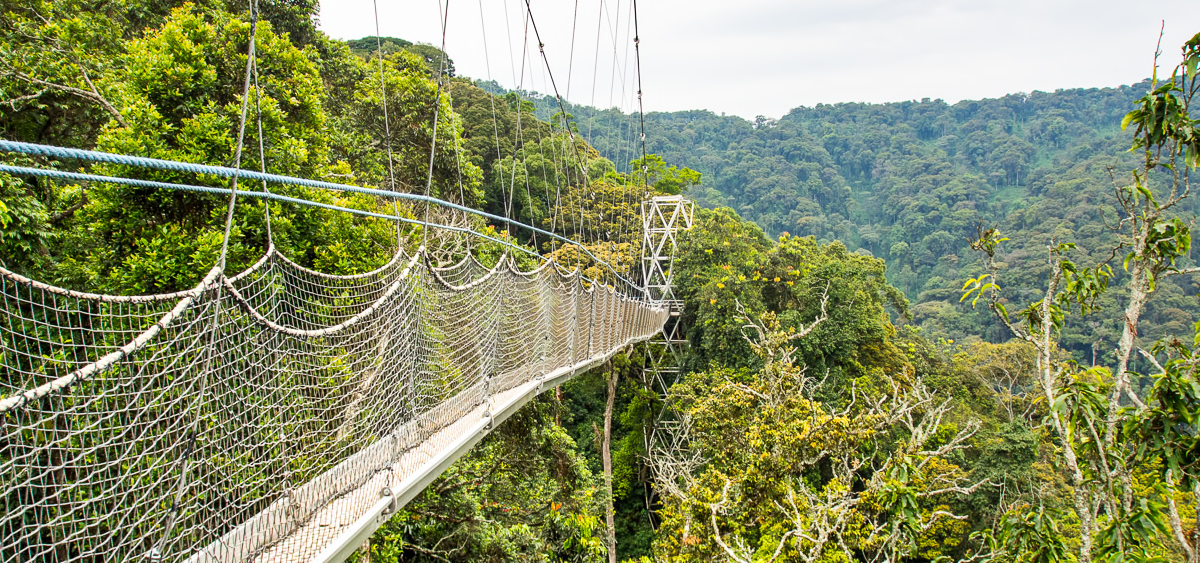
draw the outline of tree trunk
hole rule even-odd
[[[1192,552],[1191,563],[1200,563],[1200,481],[1193,484],[1193,502],[1195,506],[1195,525],[1192,531],[1191,538]]]
[[[557,426],[561,426],[561,414],[563,395],[562,386],[555,386],[555,399],[558,404],[554,416],[555,423]]]
[[[601,451],[605,486],[608,496],[605,515],[607,528],[608,558],[609,563],[616,563],[616,545],[614,515],[614,505],[612,479],[612,464],[610,448],[611,444],[611,429],[615,398],[619,374],[613,370],[611,360],[608,364],[607,391],[607,399],[604,418],[602,449]]]
[[[1051,408],[1049,412],[1053,428],[1062,442],[1063,456],[1067,466],[1074,496],[1075,510],[1080,520],[1080,551],[1079,562],[1084,563],[1092,563],[1091,553],[1093,543],[1094,521],[1086,485],[1072,441],[1066,427],[1057,410]],[[1046,294],[1041,303],[1040,310],[1043,326],[1043,331],[1036,343],[1038,350],[1038,366],[1041,373],[1041,386],[1047,405],[1054,405],[1057,397],[1057,374],[1053,367],[1053,347],[1051,341],[1051,317],[1050,304],[1055,297],[1062,274],[1060,266],[1052,261],[1052,269]]]
[[[1121,407],[1121,397],[1123,393],[1134,396],[1130,381],[1129,367],[1131,359],[1136,361],[1135,351],[1140,317],[1150,297],[1150,280],[1153,274],[1149,269],[1150,265],[1139,258],[1133,261],[1131,275],[1129,282],[1129,301],[1124,313],[1122,333],[1118,347],[1118,363],[1111,392],[1109,398],[1109,408],[1104,438],[1104,444],[1100,446],[1100,452],[1115,449],[1118,432],[1119,411]],[[1113,476],[1120,485],[1121,497],[1111,499],[1113,503],[1120,502],[1126,513],[1131,509],[1133,502],[1133,491],[1131,471],[1118,460],[1103,468],[1108,474]],[[1146,255],[1148,234],[1143,231],[1138,233],[1134,247],[1138,255]]]
[[[1184,528],[1184,524],[1181,520],[1175,497],[1178,492],[1172,470],[1168,469],[1165,474],[1165,482],[1167,489],[1168,514],[1170,526],[1175,538],[1181,545],[1188,563],[1195,563],[1200,559],[1200,555],[1193,546],[1195,530],[1188,530]],[[1200,518],[1199,511],[1196,518]]]
[[[1129,282],[1129,302],[1124,312],[1122,334],[1118,344],[1118,363],[1114,379],[1114,386],[1109,398],[1109,411],[1105,437],[1106,445],[1112,446],[1116,439],[1117,412],[1120,408],[1120,398],[1129,386],[1129,364],[1135,348],[1140,317],[1149,298],[1149,287],[1147,266],[1140,258],[1132,262],[1131,278]],[[1145,237],[1140,235],[1134,249],[1140,252],[1145,252]],[[1127,390],[1132,395],[1132,388]]]

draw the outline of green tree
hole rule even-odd
[[[679,194],[691,186],[699,185],[701,181],[701,174],[687,167],[681,169],[674,165],[668,165],[664,159],[657,155],[650,154],[642,158],[636,159],[630,163],[631,175],[634,183],[652,186],[656,190],[664,194],[673,195]]]
[[[1175,212],[1189,192],[1187,172],[1200,164],[1200,139],[1188,110],[1197,86],[1197,65],[1200,60],[1200,33],[1183,46],[1183,60],[1165,82],[1155,84],[1122,123],[1136,126],[1133,148],[1142,159],[1129,184],[1115,183],[1118,212],[1114,228],[1121,240],[1111,256],[1124,252],[1122,268],[1126,274],[1119,286],[1124,307],[1122,328],[1113,365],[1084,368],[1061,358],[1058,351],[1066,318],[1094,314],[1115,275],[1108,261],[1082,268],[1066,257],[1076,245],[1057,241],[1048,248],[1049,271],[1043,296],[1012,317],[1001,301],[996,248],[1005,241],[995,229],[982,230],[971,246],[987,256],[988,272],[966,283],[963,298],[983,299],[1013,334],[1035,346],[1037,353],[1037,384],[1049,411],[1048,416],[1074,496],[1074,514],[1080,525],[1079,561],[1151,557],[1158,535],[1167,535],[1168,526],[1191,562],[1200,556],[1187,537],[1174,500],[1178,484],[1191,489],[1198,478],[1181,454],[1192,451],[1194,430],[1181,436],[1166,420],[1191,421],[1197,406],[1194,375],[1177,363],[1165,369],[1154,355],[1138,348],[1139,322],[1156,290],[1167,278],[1196,271],[1177,267],[1177,261],[1188,253],[1191,241],[1190,228]],[[1161,463],[1163,495],[1170,500],[1167,511],[1152,499],[1134,497],[1135,469],[1147,462]],[[1158,369],[1155,387],[1143,399],[1134,388],[1131,361],[1139,351]],[[1174,353],[1190,358],[1191,352],[1181,342],[1170,347]],[[1200,486],[1195,486],[1192,503],[1200,503]],[[1151,349],[1167,352],[1167,346]]]

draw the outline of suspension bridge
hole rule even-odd
[[[365,542],[374,530],[500,422],[538,394],[600,364],[624,348],[660,333],[670,314],[666,303],[650,298],[646,284],[601,283],[548,259],[524,272],[509,252],[486,265],[468,251],[456,265],[435,267],[425,249],[401,250],[383,267],[360,275],[334,276],[303,267],[271,247],[252,267],[231,276],[214,266],[194,288],[176,293],[134,296],[91,294],[55,287],[0,268],[0,369],[0,495],[0,561],[340,561]],[[302,181],[228,169],[0,141],[0,150],[129,163],[166,169],[183,167],[220,175],[244,175],[279,182]],[[643,263],[652,279],[669,271],[660,229],[647,229],[654,253]],[[77,173],[4,165],[0,172],[74,178]],[[244,192],[238,195],[268,197],[270,192]],[[106,177],[103,182],[138,182]]]
[[[0,173],[71,183],[100,183],[134,189],[189,191],[228,197],[220,259],[191,289],[154,295],[95,294],[55,286],[0,268],[0,563],[159,562],[213,563],[342,561],[367,541],[371,534],[492,429],[539,394],[605,362],[625,348],[672,330],[680,308],[669,292],[676,229],[691,225],[691,207],[677,196],[649,198],[644,204],[640,278],[593,255],[577,231],[575,239],[429,196],[439,127],[436,108],[425,195],[396,191],[381,46],[378,53],[390,190],[268,174],[264,155],[255,42],[257,4],[251,0],[249,43],[233,165],[223,167],[0,140],[0,156]],[[227,272],[226,253],[238,198],[316,207],[396,223],[396,251],[383,266],[357,275],[333,275],[302,266],[271,243],[271,216],[266,209],[267,249],[257,261],[240,272]],[[577,263],[567,265],[476,226],[501,225],[577,250]],[[369,195],[386,204],[367,210],[286,195],[269,184]],[[251,97],[258,119],[260,172],[240,166]],[[118,165],[98,170],[150,170],[197,178],[196,183],[160,182],[62,164]],[[458,261],[434,259],[428,240],[431,230],[457,236]],[[559,105],[563,130],[571,131],[528,1],[524,7]],[[430,207],[476,220],[459,223],[430,220]],[[421,231],[423,244],[404,244],[403,224]],[[399,204],[425,207],[424,220],[400,211]],[[498,255],[471,251],[487,244],[504,250]],[[619,28],[612,20],[615,73]],[[260,182],[261,189],[239,188],[238,180]],[[636,56],[636,2],[630,22]],[[434,109],[442,97],[443,59]],[[441,11],[442,52],[448,14]],[[641,115],[640,62],[636,94]]]

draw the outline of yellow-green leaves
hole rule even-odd
[[[991,278],[991,274],[984,274],[979,277],[967,280],[961,288],[964,292],[960,298],[959,302],[962,302],[968,298],[974,296],[971,302],[973,308],[980,298],[984,297],[984,293],[990,290],[999,290],[999,286],[992,282],[987,280]]]

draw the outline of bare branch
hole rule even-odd
[[[986,485],[996,485],[988,479],[985,479],[966,487],[956,486],[947,487],[935,490],[919,492],[916,496],[923,498],[937,496],[949,493],[955,493],[961,495],[968,495],[973,493],[980,487]]]
[[[1170,525],[1173,534],[1176,540],[1183,548],[1187,556],[1187,561],[1194,561],[1196,558],[1195,550],[1200,547],[1191,545],[1186,536],[1186,532],[1183,527],[1175,499],[1176,485],[1171,468],[1166,470],[1165,477],[1165,483],[1167,487],[1167,493],[1165,496],[1167,500]]]
[[[943,456],[953,451],[967,447],[966,441],[975,435],[981,426],[980,420],[973,419],[950,440],[935,450],[918,452],[918,455],[927,456],[917,467],[922,467],[930,459]],[[936,431],[938,424],[934,426],[934,431]]]
[[[717,518],[718,511],[723,507],[728,500],[728,493],[730,486],[730,480],[726,478],[722,493],[722,501],[710,505],[711,519],[711,523],[714,534],[714,539],[721,548],[731,559],[737,563],[752,563],[749,556],[739,556],[723,539],[718,525]]]
[[[81,193],[79,201],[67,208],[49,218],[49,222],[51,225],[55,225],[72,216],[80,209],[87,204],[87,197],[86,186],[81,185]]]
[[[1191,267],[1193,268],[1171,269],[1166,270],[1160,274],[1160,277],[1167,277],[1175,275],[1184,275],[1200,273],[1200,267]]]
[[[814,321],[807,326],[800,324],[796,333],[788,336],[787,340],[789,341],[804,337],[811,333],[816,327],[828,318],[827,309],[829,298],[829,290],[832,284],[827,282],[826,288],[824,289],[821,300],[821,313]]]
[[[93,90],[90,91],[46,81],[39,79],[14,69],[10,69],[11,73],[18,78],[25,81],[42,87],[46,89],[52,89],[75,95],[92,101],[100,105],[107,111],[124,127],[130,127],[123,117],[98,91],[87,76],[85,70],[83,74],[86,81]]]
[[[17,110],[17,104],[39,98],[47,92],[50,88],[44,88],[34,93],[29,94],[6,100],[0,100],[0,105],[9,105],[13,110]]]

